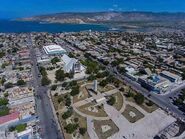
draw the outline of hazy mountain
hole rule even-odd
[[[19,19],[17,20],[30,21],[41,21],[46,22],[65,23],[90,23],[109,22],[134,22],[145,21],[150,22],[148,21],[157,22],[161,21],[168,22],[175,21],[175,22],[179,21],[180,22],[184,22],[185,20],[185,13],[161,13],[143,12],[96,12],[94,13],[60,13],[45,15],[43,15],[31,17]]]

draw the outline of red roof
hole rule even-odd
[[[12,113],[8,115],[0,117],[0,124],[4,124],[5,123],[16,119],[19,118],[19,112],[16,112]]]

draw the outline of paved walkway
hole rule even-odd
[[[87,120],[87,131],[91,139],[99,139],[95,131],[94,124],[93,120],[92,119],[88,117]]]
[[[87,98],[83,100],[77,102],[73,104],[73,106],[78,107],[85,105],[93,101],[94,100],[93,97],[89,97],[91,98]]]
[[[175,118],[172,117],[168,115],[163,111],[159,109],[155,111],[152,113],[146,114],[144,118],[141,119],[135,123],[131,123],[118,111],[113,107],[105,103],[104,108],[106,112],[110,118],[116,125],[119,128],[119,132],[118,132],[107,139],[110,139],[149,139],[153,139],[153,138],[156,134],[167,126],[175,121]],[[128,104],[130,105],[135,106],[131,103]],[[137,107],[139,110],[141,109]],[[146,132],[143,132],[144,131]]]
[[[117,89],[115,89],[102,93],[104,96],[110,96],[120,91],[116,88]]]

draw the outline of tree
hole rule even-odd
[[[7,105],[8,103],[8,99],[6,98],[0,98],[0,106]]]
[[[65,129],[67,133],[71,134],[78,128],[78,124],[71,124],[71,123],[64,127],[64,129]]]
[[[114,105],[116,101],[115,97],[111,96],[107,102],[109,105]]]
[[[109,72],[105,71],[103,72],[98,72],[96,76],[98,78],[103,78],[108,76],[109,74]]]
[[[6,89],[13,87],[13,84],[9,82],[4,85]]]
[[[111,64],[113,67],[120,65],[119,64],[119,62],[115,60],[116,61],[112,61]]]
[[[79,86],[78,85],[73,87],[72,88],[72,89],[70,93],[71,96],[75,96],[75,95],[79,94],[80,90],[79,91]]]
[[[63,119],[66,119],[72,116],[73,111],[71,110],[69,110],[65,112],[62,116]]]
[[[119,90],[122,92],[126,91],[125,90],[124,87],[121,87]]]
[[[144,100],[144,96],[143,95],[138,93],[139,94],[135,95],[134,99],[137,104],[139,105],[143,104]]]
[[[67,82],[63,82],[62,85],[62,87],[65,87],[69,84]]]
[[[153,102],[149,100],[146,104],[148,106],[152,106],[154,103]]]
[[[46,76],[47,74],[46,69],[44,67],[40,67],[39,70],[42,76]]]
[[[65,75],[63,70],[61,69],[60,69],[56,71],[55,74],[55,79],[58,81],[64,81]]]
[[[92,81],[96,79],[96,78],[92,73],[87,79],[88,81]]]
[[[60,59],[57,57],[53,57],[55,58],[51,59],[51,62],[53,65],[57,63],[58,62],[60,62]]]
[[[134,93],[132,93],[129,89],[129,91],[126,95],[126,97],[131,98],[129,97],[134,97],[135,96]]]
[[[105,65],[108,65],[109,63],[109,61],[103,61],[104,66]]]
[[[63,101],[63,97],[61,96],[60,96],[57,101],[58,101],[59,104]]]
[[[43,86],[45,86],[50,84],[51,83],[51,79],[50,81],[47,76],[43,76],[41,80],[42,87]]]
[[[77,81],[71,81],[69,84],[69,86],[73,86],[71,87],[76,86],[77,86]]]
[[[26,85],[26,82],[25,81],[21,79],[22,80],[18,80],[17,83],[18,86]]]
[[[0,58],[2,58],[6,55],[4,51],[3,53],[1,50],[0,54]]]
[[[79,128],[79,132],[82,136],[86,133],[87,129],[85,128]]]
[[[3,76],[1,79],[1,84],[4,85],[4,84],[6,81],[6,80]]]
[[[121,74],[124,74],[128,71],[124,68],[126,67],[119,67],[118,70]]]
[[[9,108],[6,106],[1,106],[0,111],[0,117],[3,116],[10,114],[9,113]]]
[[[103,80],[99,83],[100,86],[105,87],[108,83],[107,79]]]
[[[4,92],[4,96],[6,99],[9,95],[7,91],[5,94]]]
[[[75,117],[74,120],[75,123],[78,123],[79,122],[79,118]]]
[[[57,89],[57,85],[52,85],[51,88],[51,90],[55,91]]]
[[[67,97],[65,101],[65,106],[68,106],[68,108],[71,104],[71,98],[69,97]]]

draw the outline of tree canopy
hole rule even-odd
[[[64,81],[65,77],[65,74],[63,70],[61,69],[60,69],[56,71],[55,74],[55,79],[58,81]]]

